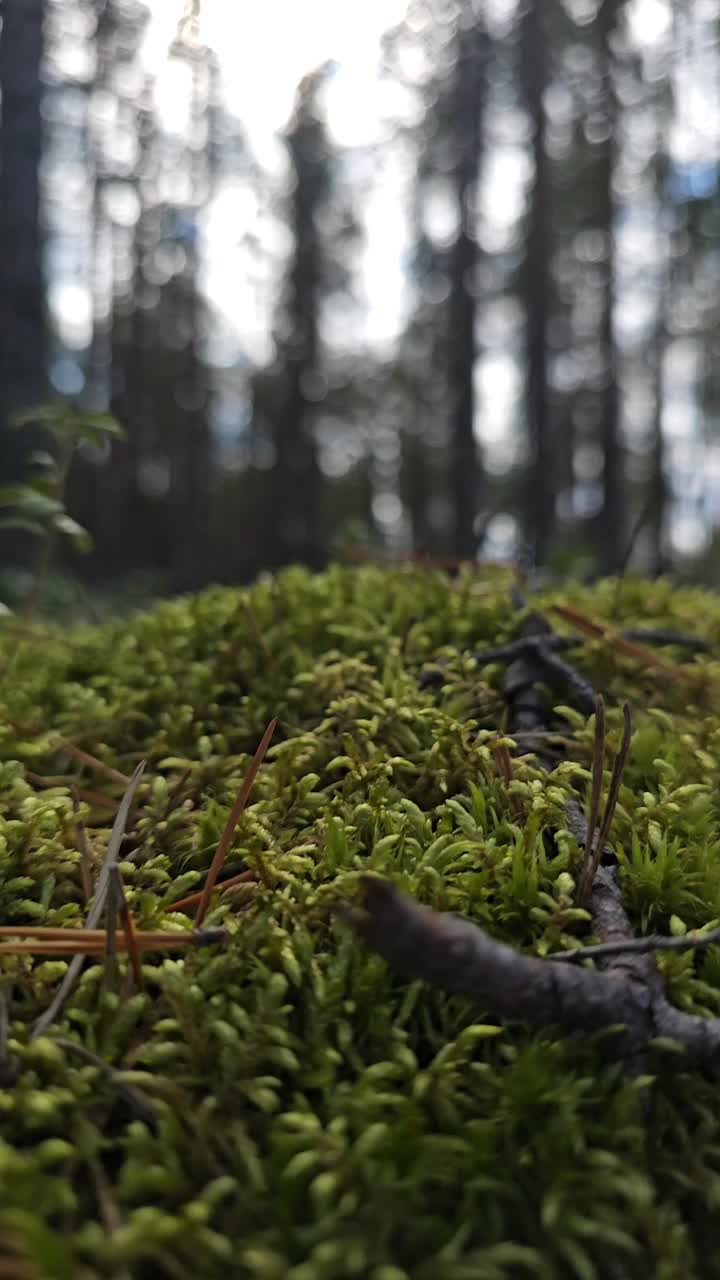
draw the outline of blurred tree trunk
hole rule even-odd
[[[665,566],[665,534],[668,488],[665,473],[665,452],[663,426],[663,415],[665,399],[665,360],[668,343],[668,317],[673,295],[673,246],[678,238],[677,215],[674,209],[668,211],[673,222],[668,229],[668,244],[663,261],[658,264],[658,294],[651,357],[652,362],[654,411],[653,415],[651,457],[646,504],[649,551],[647,571],[654,575],[661,573]],[[672,102],[659,108],[660,116],[658,143],[655,171],[658,221],[665,206],[664,194],[669,172],[668,158],[665,148],[672,116]]]
[[[454,163],[450,174],[458,220],[458,233],[449,253],[448,394],[451,447],[451,500],[454,505],[453,553],[459,557],[474,558],[477,542],[474,527],[479,504],[480,464],[474,430],[474,370],[476,355],[476,324],[479,257],[476,230],[476,205],[482,141],[482,117],[486,55],[486,34],[471,13],[459,18],[451,124],[451,153]]]
[[[601,0],[596,22],[604,96],[605,138],[599,146],[600,153],[597,172],[597,226],[603,233],[605,245],[602,318],[600,332],[603,372],[600,442],[603,452],[603,506],[596,524],[597,558],[601,572],[612,574],[621,567],[625,551],[625,528],[622,483],[622,460],[619,433],[619,395],[617,353],[614,332],[615,276],[615,251],[613,182],[616,154],[617,105],[613,79],[613,56],[612,41],[623,0]]]
[[[528,221],[526,253],[523,276],[527,342],[527,368],[526,397],[530,452],[527,493],[525,501],[528,539],[535,564],[540,565],[546,558],[554,524],[556,483],[550,421],[547,366],[547,337],[551,283],[550,265],[551,249],[551,229],[549,219],[548,161],[545,142],[546,131],[543,98],[548,81],[547,43],[542,0],[531,0],[522,24],[522,69],[527,107],[531,118],[534,177]]]
[[[7,418],[18,409],[28,408],[44,398],[46,391],[47,337],[44,294],[43,237],[40,213],[40,169],[43,135],[41,114],[44,0],[3,0],[0,42],[0,357],[0,484],[12,483],[21,478],[27,453],[33,442],[31,433],[7,430]],[[3,549],[7,558],[24,558],[26,540],[3,534]]]
[[[319,340],[318,327],[323,255],[317,217],[327,195],[329,182],[329,146],[316,101],[322,72],[307,76],[298,89],[295,111],[286,136],[294,181],[288,218],[295,242],[287,280],[283,336],[279,343],[283,392],[275,424],[276,462],[273,487],[275,495],[268,538],[272,567],[295,560],[318,568],[324,559],[320,528],[321,481],[314,435],[315,404],[314,395],[319,376]]]

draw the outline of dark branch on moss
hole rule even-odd
[[[649,1050],[656,1039],[673,1039],[684,1051],[682,1064],[720,1067],[720,1019],[708,1020],[676,1010],[666,999],[659,974],[623,975],[616,969],[606,973],[529,956],[495,940],[470,921],[421,906],[382,879],[365,876],[363,905],[348,912],[353,927],[402,977],[425,980],[447,992],[467,997],[488,1013],[507,1020],[534,1026],[557,1025],[567,1032],[590,1033],[617,1027],[617,1050],[631,1057]]]

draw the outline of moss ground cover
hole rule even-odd
[[[128,776],[146,760],[120,856],[120,870],[137,930],[189,931],[193,913],[170,907],[200,889],[250,761],[271,717],[279,723],[228,851],[227,872],[245,879],[213,897],[205,925],[226,928],[225,943],[174,954],[144,952],[142,989],[121,954],[112,973],[102,954],[89,956],[73,995],[43,1036],[32,1035],[67,970],[67,955],[0,953],[0,1259],[8,1276],[75,1280],[236,1276],[244,1280],[482,1280],[720,1276],[720,1089],[708,1075],[686,1069],[671,1045],[661,1046],[639,1075],[604,1051],[602,1039],[503,1025],[467,1001],[398,977],[356,937],[334,907],[355,898],[362,872],[377,872],[427,905],[467,916],[496,937],[538,956],[593,940],[590,920],[574,894],[583,854],[566,823],[566,798],[588,799],[593,724],[560,687],[547,687],[559,762],[551,773],[525,752],[505,777],[496,752],[508,725],[500,661],[476,661],[474,652],[512,642],[521,619],[506,572],[336,567],[316,577],[295,568],[243,590],[214,588],[99,628],[40,629],[17,650],[10,629],[0,641],[14,659],[0,690],[0,925],[76,928],[86,919],[84,883],[98,871]],[[618,747],[625,698],[634,710],[631,749],[612,830],[625,901],[638,935],[708,928],[720,922],[720,599],[694,590],[630,580],[550,591],[531,600],[563,632],[575,629],[555,604],[601,624],[572,654],[573,664],[605,698],[609,741]],[[668,995],[683,1010],[720,1017],[720,948],[657,957]],[[634,627],[669,629],[708,641],[707,653],[665,644],[655,665],[616,635]]]

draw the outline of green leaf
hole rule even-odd
[[[47,532],[45,527],[39,523],[19,516],[8,516],[0,518],[0,528],[21,530],[39,536],[44,536]]]
[[[61,513],[53,521],[54,528],[68,538],[79,552],[86,553],[92,550],[93,540],[89,532],[70,516],[65,513]]]
[[[56,467],[56,459],[49,452],[42,450],[34,450],[29,456],[28,460],[29,464],[43,468],[48,470]]]
[[[58,500],[38,491],[30,485],[20,485],[18,486],[8,486],[0,489],[0,507],[14,507],[19,514],[36,520],[49,519],[63,510],[62,504]]]
[[[16,414],[10,419],[9,425],[15,429],[24,427],[30,424],[43,424],[60,440],[97,444],[107,435],[121,438],[125,435],[122,427],[110,413],[98,411],[84,411],[76,409],[65,402],[51,403],[31,407]]]
[[[25,490],[25,486],[20,485],[0,486],[0,507],[8,507],[17,505],[22,499],[22,496]]]

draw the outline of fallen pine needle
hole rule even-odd
[[[27,931],[27,939],[0,942],[0,955],[27,955],[42,954],[88,956],[105,954],[109,935],[103,930],[81,930],[66,929],[48,931],[55,934],[65,933],[65,937],[36,936],[38,931]],[[224,929],[210,929],[171,931],[134,931],[131,944],[125,929],[116,931],[114,937],[114,947],[117,952],[132,952],[133,946],[137,953],[147,950],[157,950],[212,945],[226,941],[228,935]],[[14,930],[16,936],[22,931]]]
[[[103,775],[115,782],[127,786],[131,779],[125,774],[102,761],[95,756],[76,746],[71,742],[63,738],[60,742],[60,748],[77,761],[86,765],[95,772]]]
[[[267,751],[277,723],[277,718],[273,718],[267,727],[244,778],[232,809],[229,815],[201,893],[195,918],[195,928],[201,926],[207,912],[211,896],[224,860],[229,848],[240,817],[246,805],[257,774]]]
[[[646,666],[654,668],[676,678],[695,683],[702,677],[696,673],[668,662],[659,656],[649,647],[627,639],[615,630],[597,622],[572,607],[557,604],[550,607],[555,613],[589,635],[603,640],[618,651],[636,659]]]
[[[257,877],[254,870],[249,869],[219,884],[219,893],[224,894],[227,890],[240,885],[253,882]],[[199,903],[202,897],[202,891],[198,891],[169,905],[165,910],[175,912],[182,911],[195,906]]]
[[[143,980],[142,965],[133,918],[128,903],[119,867],[115,864],[111,870],[112,875],[117,887],[117,899],[126,947],[129,956],[133,978],[138,988],[142,988],[144,984]]]

